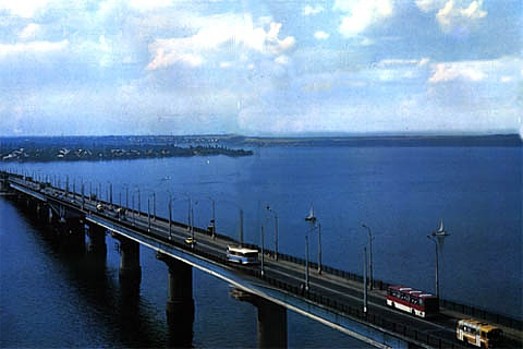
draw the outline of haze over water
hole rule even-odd
[[[5,164],[1,167],[38,175],[60,176],[63,184],[67,174],[79,192],[82,179],[88,192],[89,183],[107,193],[109,182],[113,185],[113,202],[125,201],[126,187],[136,200],[140,189],[142,211],[155,193],[157,214],[166,217],[169,192],[175,197],[173,208],[176,220],[187,222],[188,196],[193,201],[196,226],[206,226],[211,218],[211,198],[215,202],[218,232],[238,237],[238,208],[243,209],[245,218],[245,240],[258,244],[261,223],[267,226],[266,247],[273,248],[273,217],[266,212],[268,204],[279,217],[280,251],[304,258],[304,236],[308,228],[304,220],[312,204],[322,227],[323,260],[325,264],[362,274],[363,247],[367,244],[367,232],[360,224],[368,224],[374,235],[374,274],[377,279],[434,292],[434,245],[426,237],[443,221],[450,235],[441,247],[440,272],[441,297],[508,315],[521,318],[522,296],[522,147],[397,147],[337,146],[316,144],[311,146],[269,146],[255,148],[255,156],[231,158],[225,156],[93,162]],[[105,277],[92,279],[84,275],[75,258],[65,258],[45,240],[43,232],[5,198],[0,198],[0,271],[1,347],[78,346],[165,346],[168,341],[165,319],[165,303],[167,295],[167,270],[151,251],[141,248],[143,278],[136,317],[130,317],[118,302],[121,298],[118,282],[119,258],[112,239],[108,238],[108,257]],[[195,347],[256,347],[255,309],[251,305],[230,299],[227,284],[196,271],[194,283],[196,310],[194,342]],[[289,312],[289,347],[344,347],[361,345],[345,336]],[[316,259],[317,247],[315,232],[311,239],[310,259]]]

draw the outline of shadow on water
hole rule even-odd
[[[108,267],[107,262],[107,254],[103,252],[90,250],[86,241],[85,226],[81,223],[70,225],[58,223],[51,224],[41,215],[36,215],[32,209],[14,202],[24,221],[35,231],[39,233],[36,238],[44,244],[43,248],[52,256],[52,260],[56,261],[60,273],[64,273],[68,286],[81,296],[79,303],[86,303],[88,307],[79,307],[77,311],[88,311],[89,322],[96,322],[98,327],[103,326],[111,338],[111,344],[117,337],[123,347],[143,348],[168,347],[192,347],[193,337],[193,323],[187,319],[179,318],[178,322],[184,325],[171,328],[163,321],[155,316],[150,309],[152,305],[140,295],[140,283],[118,278],[118,272]]]

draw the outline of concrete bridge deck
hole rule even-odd
[[[235,241],[211,230],[192,227],[160,217],[152,217],[150,213],[140,212],[127,208],[123,210],[114,204],[31,180],[20,176],[3,173],[4,187],[39,203],[47,205],[55,214],[62,215],[70,214],[82,217],[85,222],[114,234],[131,246],[140,244],[156,251],[160,259],[169,261],[174,260],[216,276],[237,288],[278,306],[271,310],[273,322],[280,327],[287,324],[281,319],[281,309],[290,309],[379,348],[405,348],[409,347],[442,348],[461,347],[465,345],[455,340],[455,326],[457,319],[471,317],[458,312],[442,309],[439,315],[429,320],[420,318],[386,307],[385,292],[379,288],[368,292],[368,313],[362,311],[363,283],[359,280],[351,280],[325,268],[321,273],[314,271],[311,264],[308,276],[309,288],[304,288],[305,267],[298,259],[280,254],[276,259],[273,251],[266,250],[258,257],[263,260],[262,265],[245,267],[229,264],[225,256],[226,247]],[[506,334],[505,347],[523,347],[521,323],[516,320],[508,324],[500,324]],[[273,341],[266,340],[267,346],[286,346],[286,335],[280,330],[271,329],[269,322],[259,325],[272,335],[281,336]],[[122,265],[139,268],[139,258],[130,251]],[[173,283],[192,290],[192,277],[181,282],[173,279]],[[181,294],[192,301],[192,296],[179,289],[172,289],[173,294]],[[194,237],[196,244],[186,244],[187,237]],[[181,274],[186,273],[179,265],[175,269]]]

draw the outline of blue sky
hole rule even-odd
[[[469,133],[523,132],[521,119],[523,102],[523,6],[520,0],[350,0],[314,1],[276,0],[272,1],[110,0],[0,0],[0,135],[62,135],[238,133],[248,135],[287,135],[318,132],[377,133]]]

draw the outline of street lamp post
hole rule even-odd
[[[196,205],[198,204],[198,201],[195,201],[195,202],[193,205],[191,200],[190,199],[191,209],[191,236],[193,243],[192,247],[193,246],[194,247],[195,226],[194,208],[194,205]]]
[[[368,300],[367,299],[367,285],[366,287],[367,281],[367,249],[368,248],[364,247],[364,257],[363,282],[363,311],[364,315],[367,315]]]
[[[322,272],[322,256],[321,239],[321,225],[322,224],[318,223],[318,274],[321,274]]]
[[[308,233],[306,233],[305,236],[305,250],[306,248],[305,255],[306,259],[305,260],[305,290],[308,291],[309,289],[309,261],[308,263],[309,255],[309,250]]]
[[[279,234],[278,217],[277,213],[269,206],[266,207],[266,208],[268,212],[271,212],[274,216],[274,243],[275,247],[274,256],[275,260],[278,260],[278,242]]]
[[[152,194],[153,198],[153,220],[156,221],[156,195],[154,191],[153,192]]]
[[[264,227],[262,224],[261,229],[261,275],[264,276],[264,257],[265,253],[264,248],[265,238]]]
[[[439,297],[439,258],[438,247],[438,243],[436,239],[430,235],[427,235],[427,238],[434,243],[435,249],[435,287],[436,297],[440,298]]]
[[[216,212],[215,201],[213,198],[209,197],[208,198],[211,202],[212,214],[210,223],[211,233],[211,237],[214,239],[216,236]]]
[[[148,196],[147,199],[147,216],[148,226],[148,230],[149,232],[151,227],[150,210],[150,196]]]
[[[240,247],[242,247],[243,243],[244,234],[243,229],[244,222],[243,221],[243,211],[244,210],[240,209],[240,230],[239,239]]]
[[[109,186],[108,191],[109,189],[109,202],[111,206],[113,203],[113,198],[112,183],[110,182],[108,182]]]
[[[321,246],[321,228],[316,216],[315,216],[313,207],[312,206],[309,215],[305,217],[305,221],[309,222],[311,224],[311,228],[310,229],[312,233],[318,226],[318,273],[321,274],[322,270],[322,262],[321,257],[322,259]],[[318,225],[315,224],[318,223]]]
[[[373,251],[372,244],[373,238],[371,229],[365,224],[363,222],[362,227],[366,229],[367,229],[368,233],[369,241],[369,282],[370,290],[374,289],[373,288],[373,280],[374,282],[373,275]]]
[[[135,188],[135,193],[136,191],[138,195],[137,198],[137,210],[139,214],[141,211],[140,198],[141,200],[140,188],[136,187],[138,188]],[[134,198],[134,194],[133,192],[133,196]],[[133,206],[134,208],[134,203]]]
[[[274,254],[275,260],[278,260],[278,256],[279,242],[278,243],[279,235],[279,227],[278,216],[275,212],[275,234],[274,238],[275,248],[275,256]]]
[[[82,178],[81,187],[82,203],[82,210],[84,210],[85,204],[84,186],[84,183]]]
[[[169,238],[171,241],[172,237],[172,196],[169,192],[168,212],[169,210]]]

